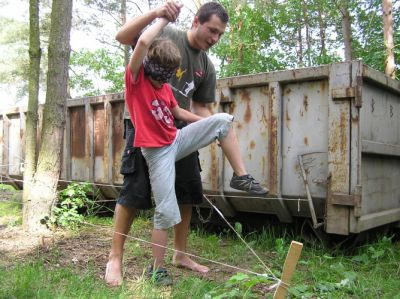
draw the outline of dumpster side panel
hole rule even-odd
[[[357,232],[400,220],[400,186],[399,181],[400,167],[400,88],[396,88],[396,82],[375,71],[373,78],[366,75],[362,88],[362,106],[360,110],[360,119],[361,153],[362,158],[361,171],[362,192],[361,200],[351,219],[351,232]]]
[[[123,139],[124,127],[123,119],[124,105],[124,101],[120,102],[116,102],[111,104],[111,117],[112,121],[110,125],[111,125],[112,135],[110,138],[112,143],[112,157],[113,161],[112,166],[112,179],[109,183],[118,184],[122,184],[123,180],[123,176],[120,173],[121,163],[121,159],[125,145],[125,140]]]
[[[283,116],[282,146],[283,164],[282,171],[283,175],[282,186],[282,196],[295,198],[298,197],[306,198],[305,184],[304,184],[299,163],[298,156],[302,155],[305,161],[304,166],[308,175],[308,183],[311,192],[312,198],[318,199],[322,199],[326,198],[327,163],[326,163],[328,147],[328,82],[325,80],[319,80],[289,84],[285,86],[283,100]],[[319,215],[323,216],[323,212]]]
[[[351,105],[352,97],[346,93],[352,86],[353,79],[352,74],[352,63],[340,63],[331,65],[329,80],[329,84],[328,109],[329,113],[328,122],[329,128],[328,132],[329,136],[328,141],[328,174],[329,178],[328,193],[326,207],[326,215],[325,228],[328,233],[347,235],[349,234],[349,226],[350,208],[345,205],[339,205],[333,199],[340,195],[350,196],[351,173],[352,169],[351,143]]]
[[[97,105],[93,106],[93,125],[94,161],[94,181],[101,183],[108,183],[109,180],[108,175],[108,164],[107,166],[108,158],[108,145],[105,140],[108,140],[108,134],[107,125],[109,120],[106,113],[104,107],[106,103],[102,105]]]
[[[235,116],[235,121],[234,126],[236,131],[243,160],[249,173],[258,180],[263,185],[271,189],[271,176],[270,168],[271,164],[269,143],[270,137],[271,113],[268,92],[268,85],[234,89],[231,94],[232,104],[226,107],[229,113]],[[231,202],[235,210],[242,211],[253,212],[261,210],[268,211],[273,210],[270,200],[260,200],[244,201],[238,195],[246,193],[242,192],[238,192],[229,186],[233,173],[232,169],[227,160],[225,158],[224,165],[223,190],[229,192],[234,192],[237,197],[232,197]],[[272,177],[276,177],[275,173]]]
[[[4,124],[5,120],[3,115],[0,115],[0,164],[1,166],[0,171],[0,175],[4,176],[5,175],[7,174],[7,170],[5,160],[5,137],[4,131],[5,127]]]
[[[363,65],[360,61],[354,61],[296,70],[290,70],[220,79],[217,85],[217,103],[211,105],[212,112],[228,112],[235,116],[234,124],[243,158],[248,171],[271,191],[267,196],[256,196],[234,190],[229,185],[232,174],[232,169],[217,143],[200,150],[204,194],[227,216],[233,216],[237,211],[276,215],[281,222],[292,222],[294,217],[312,218],[313,222],[324,220],[326,233],[348,235],[389,223],[400,221],[400,83]],[[122,153],[125,145],[123,138],[123,93],[110,95],[77,99],[68,101],[61,174],[64,180],[87,181],[98,183],[104,197],[114,198],[118,196],[117,185],[122,184],[122,177],[119,173]],[[0,150],[1,174],[22,179],[21,163],[24,152],[23,148],[25,116],[22,107],[0,113]]]
[[[21,119],[20,114],[13,114],[9,115],[9,119],[8,136],[9,137],[8,144],[8,148],[7,148],[9,160],[8,159],[9,167],[9,176],[22,176],[22,168],[21,168],[23,161],[23,137],[21,123]]]
[[[71,151],[71,159],[69,163],[71,163],[71,179],[78,181],[84,181],[88,180],[89,176],[89,170],[86,164],[85,158],[87,154],[85,144],[86,136],[87,132],[85,106],[80,106],[78,107],[74,107],[70,109],[70,116],[71,138],[70,136],[71,144],[70,143]]]

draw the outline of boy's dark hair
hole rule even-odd
[[[220,4],[216,2],[207,2],[200,7],[196,14],[199,20],[200,24],[202,24],[210,20],[211,16],[215,14],[224,24],[227,24],[229,20],[229,17],[224,7]]]
[[[170,40],[163,38],[156,38],[153,42],[149,48],[147,55],[148,59],[158,63],[164,67],[168,69],[175,69],[180,66],[181,58],[180,52],[177,46]]]

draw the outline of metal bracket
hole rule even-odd
[[[331,193],[330,202],[331,204],[338,205],[349,206],[353,206],[355,205],[354,201],[354,197],[353,195],[338,193]]]
[[[232,95],[231,92],[230,88],[222,88],[224,89],[217,90],[217,94],[219,98],[219,103],[222,104],[229,104],[233,103]],[[219,91],[219,95],[218,93]]]
[[[357,185],[354,190],[354,194],[350,195],[351,194],[335,193],[331,193],[330,195],[329,202],[334,205],[340,205],[345,206],[354,207],[354,214],[357,218],[361,216],[361,201],[362,197],[361,192],[361,186]]]
[[[362,107],[362,77],[357,77],[357,85],[354,87],[337,88],[331,90],[332,98],[335,101],[342,101],[347,99],[351,99],[354,100],[354,105],[359,108]]]

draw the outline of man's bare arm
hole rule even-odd
[[[171,22],[175,22],[180,12],[182,5],[174,1],[168,1],[160,6],[141,15],[134,18],[128,22],[123,25],[119,30],[116,35],[116,40],[123,44],[128,45],[133,44],[134,39],[137,38],[141,31],[154,20],[157,18],[165,18]]]

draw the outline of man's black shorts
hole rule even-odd
[[[116,203],[132,208],[141,209],[149,209],[153,207],[153,203],[151,199],[151,190],[147,164],[141,152],[140,148],[133,147],[134,133],[134,129],[130,120],[125,120],[125,130],[124,134],[126,138],[126,146],[122,157],[121,170],[121,174],[124,175],[122,188]],[[176,171],[176,179],[175,188],[178,201],[178,204],[188,204],[197,205],[202,203],[202,192],[203,192],[200,173],[201,170],[198,156],[198,152],[196,152],[175,163]]]

